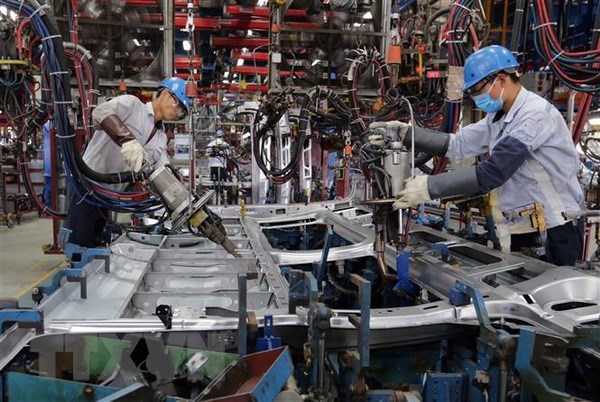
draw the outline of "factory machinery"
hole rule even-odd
[[[598,272],[549,265],[536,259],[507,254],[422,226],[412,225],[409,242],[400,255],[389,245],[377,252],[371,213],[351,199],[342,202],[302,205],[249,207],[243,216],[238,207],[223,207],[217,211],[238,257],[210,241],[188,234],[171,235],[125,234],[112,244],[104,255],[87,254],[77,267],[64,270],[62,282],[33,288],[30,300],[2,309],[2,389],[5,400],[293,400],[448,401],[535,401],[597,400],[600,279]]]
[[[248,71],[270,71],[269,93],[259,101],[245,102],[240,113],[252,116],[251,142],[254,205],[209,206],[214,191],[187,186],[172,166],[146,167],[139,172],[98,173],[90,169],[81,158],[82,143],[91,136],[90,111],[98,100],[92,55],[77,43],[77,1],[70,2],[72,43],[64,43],[50,7],[35,0],[0,0],[4,16],[0,31],[3,110],[11,119],[3,124],[13,157],[41,214],[63,218],[60,197],[66,185],[86,203],[117,212],[156,217],[155,223],[120,227],[121,233],[105,248],[83,248],[69,242],[69,230],[61,229],[55,242],[69,259],[70,267],[59,270],[20,300],[0,299],[0,396],[6,401],[301,401],[550,402],[600,399],[600,276],[596,256],[579,267],[558,267],[520,253],[508,254],[486,246],[498,244],[490,214],[472,215],[470,209],[486,210],[485,199],[450,201],[460,209],[443,205],[396,211],[391,207],[395,196],[417,169],[432,175],[446,170],[448,161],[409,151],[395,133],[368,130],[370,122],[394,120],[454,132],[471,114],[469,102],[461,103],[458,81],[465,57],[489,35],[482,9],[473,0],[459,0],[424,19],[433,1],[396,1],[387,52],[364,43],[346,55],[343,90],[332,85],[299,88],[293,65],[287,80],[279,73],[288,54],[281,33],[292,28],[281,21],[291,2],[273,0],[255,25],[269,17],[269,67],[253,65]],[[576,117],[570,109],[575,144],[580,140],[587,160],[582,181],[588,182],[587,204],[597,207],[597,134],[585,124],[597,87],[598,51],[565,53],[552,36],[546,2],[534,1],[529,9],[537,28],[531,31],[538,52],[565,86],[583,92]],[[337,200],[322,196],[328,191],[313,186],[321,173],[311,167],[311,147],[319,142],[341,150]],[[41,128],[46,122],[53,194],[42,201],[28,179],[29,162]],[[194,134],[201,103],[194,74],[189,79],[187,95],[194,101],[188,121],[178,123],[183,131]],[[329,1],[324,14],[338,10],[363,13],[370,1]],[[539,207],[515,211],[540,227]],[[449,219],[459,211],[467,228],[457,232]],[[194,3],[188,4],[190,42],[194,43]],[[377,103],[361,86],[368,80],[376,82]],[[516,22],[511,40],[517,49],[522,26]],[[137,184],[131,192],[114,189],[125,182]],[[382,1],[381,16],[391,9],[391,2]],[[77,105],[72,97],[71,84],[78,88]],[[301,193],[305,203],[288,203]],[[473,231],[477,223],[486,228],[485,234]],[[573,72],[573,61],[588,67]],[[310,83],[324,83],[317,73]]]

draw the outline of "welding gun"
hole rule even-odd
[[[239,257],[232,242],[228,238],[221,219],[206,207],[206,203],[210,198],[210,194],[205,194],[200,196],[194,192],[190,192],[177,178],[172,169],[168,166],[163,166],[150,173],[147,177],[149,185],[153,192],[157,194],[171,214],[172,224],[172,231],[176,231],[186,223],[192,227],[197,229],[199,233],[216,243],[221,245],[230,253],[235,257]]]

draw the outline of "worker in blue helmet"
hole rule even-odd
[[[529,218],[518,218],[519,212],[537,203],[541,204],[547,233],[543,238],[547,259],[558,265],[572,265],[583,256],[583,231],[580,223],[565,219],[561,212],[581,210],[583,202],[583,194],[577,178],[579,162],[570,131],[561,113],[545,99],[520,85],[517,69],[519,65],[513,54],[503,46],[489,46],[475,52],[467,58],[464,68],[464,84],[462,89],[486,115],[482,120],[462,128],[454,135],[417,127],[413,128],[415,148],[433,155],[444,156],[457,163],[489,152],[489,157],[481,163],[433,176],[422,175],[408,181],[395,205],[401,209],[438,198],[467,197],[489,193],[497,230],[503,250],[519,251],[524,248],[534,247],[541,237],[536,229],[532,227]],[[373,122],[371,129],[399,136],[406,146],[411,147],[411,129],[406,123],[396,122]]]
[[[166,150],[167,142],[163,121],[178,121],[189,113],[190,101],[186,94],[187,81],[176,77],[171,77],[163,80],[157,88],[156,94],[152,102],[144,103],[138,97],[127,94],[121,95],[99,105],[93,110],[92,117],[95,131],[83,154],[83,159],[91,169],[103,173],[113,173],[129,170],[138,172],[144,164],[154,168],[170,163]],[[66,227],[72,230],[69,241],[84,247],[94,247],[100,243],[100,235],[106,226],[108,211],[87,204],[74,194],[69,194]]]

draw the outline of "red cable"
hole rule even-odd
[[[23,54],[23,47],[22,32],[25,26],[31,23],[29,18],[22,20],[21,21],[18,26],[16,31],[17,47],[19,54],[21,58]]]
[[[109,196],[113,197],[118,198],[124,201],[139,202],[143,201],[149,198],[150,194],[148,191],[144,191],[127,195],[124,195],[99,186],[95,184],[91,184],[92,188],[96,191]]]
[[[560,43],[556,37],[554,32],[549,25],[550,22],[546,6],[544,0],[537,0],[538,13],[540,17],[540,26],[544,25],[542,28],[547,30],[549,34],[550,38],[557,48],[564,54],[568,56],[579,57],[583,56],[596,55],[600,55],[600,49],[593,50],[580,52],[568,52],[561,48]]]

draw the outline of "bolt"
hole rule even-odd
[[[88,385],[86,385],[83,390],[84,395],[89,396],[93,396],[94,392],[94,390],[92,386]]]
[[[153,396],[153,402],[165,402],[167,399],[166,394],[162,391],[156,391]]]

